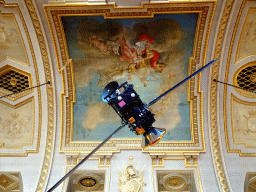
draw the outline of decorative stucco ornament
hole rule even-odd
[[[248,131],[255,133],[256,133],[256,111],[252,110],[253,111],[248,112],[250,116],[248,117],[244,115],[245,119],[246,117],[247,123],[247,132],[250,132]]]
[[[119,167],[119,191],[122,192],[143,192],[143,188],[144,188],[146,184],[144,181],[143,174],[143,170],[142,170],[139,175],[139,169],[138,165],[136,169],[135,169],[132,164],[133,164],[133,159],[132,155],[129,159],[130,159],[129,164],[127,167],[123,166],[123,175],[121,170]]]

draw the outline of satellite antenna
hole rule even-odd
[[[62,178],[50,189],[46,192],[51,192],[57,187],[69,176],[82,164],[91,156],[102,146],[116,133],[120,130],[126,125],[128,125],[132,131],[139,135],[143,134],[142,148],[145,148],[151,146],[161,140],[164,135],[166,131],[166,129],[156,128],[151,125],[155,122],[154,115],[148,108],[150,106],[172,91],[203,70],[217,61],[218,59],[212,61],[189,76],[158,97],[152,101],[147,105],[142,102],[139,96],[133,88],[133,85],[126,82],[121,85],[114,81],[107,84],[103,91],[102,96],[102,100],[112,106],[112,107],[120,117],[122,121],[122,125],[119,127],[107,138],[71,170]]]

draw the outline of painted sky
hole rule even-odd
[[[108,104],[101,101],[101,94],[104,87],[110,81],[116,80],[120,84],[126,81],[130,83],[134,84],[135,89],[145,103],[148,103],[165,91],[186,77],[188,72],[189,57],[192,56],[198,14],[161,14],[152,19],[118,19],[104,20],[103,16],[63,17],[62,19],[68,46],[70,58],[74,60],[74,65],[76,92],[76,102],[74,105],[74,123],[73,140],[78,141],[99,141],[103,140],[121,124],[118,116]],[[152,110],[156,115],[156,120],[155,127],[167,128],[167,134],[164,136],[163,141],[182,141],[191,139],[189,105],[187,101],[187,85],[186,83],[152,106]],[[109,53],[107,54],[98,47],[93,46],[87,39],[98,37],[99,41],[105,44],[116,41],[115,39],[124,37],[131,47],[135,46],[141,33],[147,33],[154,38],[154,42],[150,44],[150,49],[158,52],[160,57],[158,62],[165,66],[160,73],[151,67],[147,67],[136,69],[134,73],[130,73],[127,67],[132,66],[129,62],[120,60],[120,55]],[[129,128],[124,128],[113,137],[116,138],[129,138],[140,137],[129,131]],[[113,33],[109,34],[108,27],[113,25],[114,22],[116,29]],[[88,25],[89,20],[96,24],[92,26]]]

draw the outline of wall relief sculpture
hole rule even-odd
[[[245,58],[251,55],[255,55],[256,45],[255,47],[256,37],[256,30],[255,23],[256,9],[254,8],[250,8],[247,13],[243,26],[239,41],[236,57],[236,62]]]
[[[27,66],[29,65],[28,62],[28,58],[23,39],[15,17],[14,14],[10,13],[1,13],[1,10],[0,13],[0,60],[2,60],[8,57],[20,61],[18,62]]]
[[[233,143],[236,145],[243,145],[247,148],[255,148],[256,146],[256,112],[255,107],[256,103],[246,102],[239,99],[233,96],[232,97],[232,112],[231,110],[232,116],[232,125]]]
[[[3,109],[0,113],[0,140],[2,144],[2,148],[11,149],[16,148],[14,149],[19,149],[23,147],[24,146],[31,145],[33,144],[34,126],[34,100],[35,99],[31,98],[13,107],[12,105],[8,105],[4,102],[0,102],[0,108]]]
[[[144,181],[143,173],[143,169],[140,173],[138,166],[135,169],[133,166],[133,158],[131,155],[130,159],[129,164],[126,168],[124,165],[123,170],[123,172],[119,167],[119,191],[122,192],[143,192],[143,189],[146,184]]]

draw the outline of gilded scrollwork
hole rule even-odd
[[[50,168],[51,162],[54,137],[53,138],[54,132],[54,102],[53,89],[52,84],[48,84],[46,87],[47,92],[47,96],[48,102],[47,100],[48,108],[48,119],[47,132],[46,147],[44,159],[40,176],[36,191],[40,192],[44,190],[46,180],[49,173],[48,171]],[[48,51],[46,45],[45,39],[39,19],[33,3],[32,0],[25,0],[25,4],[27,8],[31,18],[36,34],[38,41],[39,46],[40,44],[40,50],[42,57],[43,64],[45,73],[46,78],[45,76],[46,81],[52,81],[50,64],[49,62]],[[41,95],[39,95],[39,99],[40,109],[41,109]],[[39,120],[39,124],[41,127],[41,120]],[[41,110],[39,115],[41,118]],[[40,89],[37,90],[40,91]]]
[[[211,129],[212,145],[214,158],[214,162],[216,165],[217,172],[218,176],[218,179],[221,185],[223,191],[227,192],[230,191],[229,187],[227,183],[227,177],[224,170],[221,154],[219,144],[219,140],[217,122],[217,87],[216,83],[213,82],[213,79],[218,79],[219,61],[217,61],[212,67],[212,72],[210,90],[211,90],[210,99],[210,105]],[[214,53],[214,58],[220,58],[225,33],[230,15],[234,2],[234,0],[228,0],[225,5],[218,31],[216,43]]]

